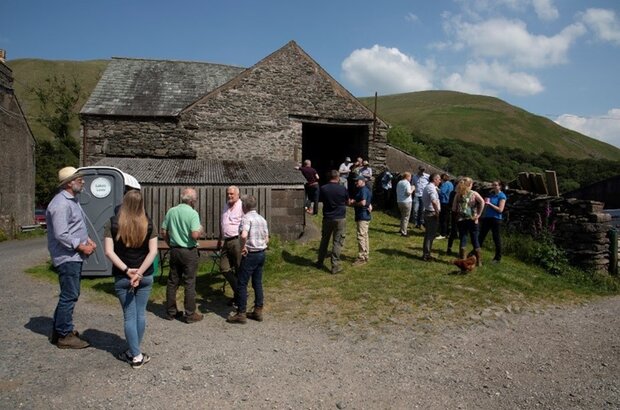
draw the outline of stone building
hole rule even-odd
[[[374,114],[338,83],[292,40],[283,47],[247,69],[217,64],[127,59],[113,59],[80,113],[83,143],[82,165],[93,165],[105,158],[106,165],[115,165],[122,158],[133,158],[234,161],[250,169],[255,164],[267,161],[272,164],[296,164],[309,157],[320,174],[337,167],[346,156],[367,158],[378,172],[385,167],[387,124],[374,118]],[[303,183],[293,166],[285,165],[291,175],[285,175],[279,170],[287,185],[296,180],[296,196],[303,195]],[[288,207],[297,211],[298,224],[303,227],[304,209],[298,206],[299,199],[292,195]],[[260,182],[239,181],[239,185],[260,186]],[[133,169],[132,174],[140,180],[141,170]],[[206,171],[202,165],[194,168]]]
[[[21,225],[30,225],[34,223],[35,184],[35,149],[36,143],[14,91],[12,70],[5,63],[5,50],[0,50],[0,145],[2,149],[0,153],[0,231],[9,236],[14,235]]]

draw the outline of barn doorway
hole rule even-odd
[[[365,124],[361,125],[341,125],[309,123],[305,122],[302,125],[302,161],[306,159],[310,159],[313,167],[316,169],[320,177],[321,184],[327,182],[326,174],[333,169],[337,169],[344,160],[348,155],[354,162],[356,157],[368,158],[368,154],[369,126]]]

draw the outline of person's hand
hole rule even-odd
[[[97,245],[96,244],[92,239],[88,238],[87,243],[88,244],[92,246],[93,248],[93,250],[97,248]]]
[[[248,252],[248,250],[246,246],[244,246],[241,250],[242,257],[243,256],[247,256]]]
[[[86,256],[90,256],[95,250],[96,245],[93,243],[89,243],[87,240],[87,242],[78,246],[77,251],[85,255]]]
[[[138,269],[136,268],[130,268],[127,273],[130,279],[130,283],[132,287],[136,288],[139,284],[141,279],[142,279],[142,275],[138,273]]]
[[[372,212],[373,208],[372,209],[372,205],[371,203],[368,207],[368,211],[371,212]]]

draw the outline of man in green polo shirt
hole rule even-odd
[[[185,288],[184,307],[185,313],[182,319],[187,323],[194,323],[203,319],[203,315],[197,311],[195,299],[196,295],[195,287],[199,256],[197,244],[203,230],[201,225],[199,216],[194,207],[197,201],[197,192],[191,188],[187,188],[182,191],[180,204],[167,211],[162,226],[162,235],[170,247],[170,270],[168,278],[166,294],[166,319],[171,320],[182,317],[177,308],[176,295],[181,279]]]

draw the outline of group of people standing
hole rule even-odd
[[[150,357],[140,349],[146,326],[146,308],[153,284],[153,263],[158,252],[158,233],[145,209],[142,194],[139,190],[128,189],[121,204],[104,228],[104,252],[111,263],[115,291],[123,311],[125,336],[128,349],[119,353],[116,358],[129,363],[135,369],[150,361]],[[90,345],[73,326],[73,311],[79,297],[82,264],[96,249],[96,244],[88,235],[85,216],[77,197],[84,187],[84,176],[73,167],[65,167],[58,172],[59,190],[46,210],[48,246],[53,265],[58,275],[60,288],[59,300],[54,315],[50,341],[58,347],[65,349],[84,349]],[[262,274],[269,237],[266,220],[256,212],[257,200],[251,195],[241,198],[237,186],[229,186],[226,191],[226,206],[221,218],[218,248],[221,252],[221,271],[234,290],[234,297],[230,304],[236,309],[226,320],[230,323],[246,323],[247,318],[263,321],[263,302]],[[162,223],[161,234],[170,248],[170,269],[166,291],[166,320],[180,319],[187,323],[194,323],[204,319],[196,307],[196,275],[199,261],[198,240],[204,234],[198,213],[195,209],[198,194],[190,187],[182,191],[180,204],[168,210]],[[247,286],[251,279],[254,292],[254,310],[247,312]],[[183,313],[178,310],[176,300],[177,289],[182,283],[185,291]]]
[[[416,228],[424,228],[423,259],[427,261],[436,260],[431,256],[433,240],[448,238],[447,253],[452,254],[452,245],[457,236],[459,240],[459,259],[465,258],[468,237],[473,247],[471,254],[475,256],[477,267],[482,265],[481,247],[487,235],[491,230],[495,247],[494,263],[501,262],[501,245],[500,228],[507,197],[502,191],[501,181],[493,181],[490,194],[486,199],[473,189],[473,180],[467,176],[458,178],[455,186],[447,174],[427,174],[424,167],[420,166],[416,175],[405,171],[396,186],[397,205],[401,216],[399,234],[408,237],[408,226],[412,218]]]

